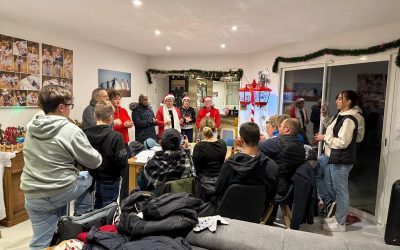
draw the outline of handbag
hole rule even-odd
[[[54,235],[52,240],[51,245],[55,245],[65,240],[71,239],[75,239],[79,233],[84,232],[90,231],[93,226],[98,227],[109,224],[113,224],[115,218],[118,214],[118,206],[117,202],[114,202],[104,207],[82,215],[80,216],[61,216],[58,221],[58,227],[57,231]]]

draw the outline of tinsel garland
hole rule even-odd
[[[294,57],[277,57],[274,62],[272,69],[273,73],[277,73],[278,71],[279,62],[286,62],[291,63],[307,61],[328,54],[336,56],[357,56],[373,54],[383,52],[387,50],[399,47],[399,51],[396,60],[396,65],[400,68],[400,39],[394,41],[362,49],[333,49],[327,48],[308,54],[304,56]]]
[[[239,81],[242,79],[243,75],[243,71],[242,69],[223,71],[207,71],[195,69],[183,70],[164,70],[152,69],[148,69],[146,72],[148,83],[151,84],[152,82],[151,75],[164,74],[180,76],[185,75],[183,76],[187,76],[194,75],[192,76],[200,77],[211,80],[219,80],[223,77],[232,77],[233,80]]]

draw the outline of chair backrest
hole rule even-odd
[[[228,138],[224,139],[224,140],[226,144],[226,146],[230,146],[230,147],[234,146],[234,139],[232,138]]]
[[[264,211],[266,204],[266,190],[264,185],[248,185],[234,184],[229,187],[223,196],[219,204],[217,214],[226,217],[250,222],[259,223]]]
[[[193,194],[194,190],[193,186],[194,184],[194,178],[192,177],[188,178],[186,178],[168,181],[164,184],[159,194],[157,195],[160,195],[171,192],[172,193],[179,193],[184,192]]]
[[[235,131],[234,129],[230,129],[224,128],[222,129],[221,130],[221,139],[225,139],[224,140],[228,138],[232,138],[232,140],[235,136],[234,137]]]

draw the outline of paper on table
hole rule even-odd
[[[136,161],[134,162],[141,163],[147,163],[148,160],[154,156],[155,152],[154,150],[145,150],[143,151],[142,151],[138,154],[134,157],[136,157]]]

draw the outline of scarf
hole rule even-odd
[[[167,107],[165,104],[163,107],[163,113],[164,123],[167,121],[171,121],[171,123],[173,122],[174,126],[174,129],[177,129],[180,133],[181,131],[180,123],[179,119],[178,114],[175,107],[167,108]],[[172,124],[169,124],[170,125],[164,125],[164,130],[172,128]],[[172,111],[174,120],[172,121],[171,120],[170,116],[169,111]]]
[[[149,183],[149,187],[151,184],[155,188],[164,182],[177,179],[187,178],[195,176],[194,166],[190,156],[187,155],[184,150],[174,151],[166,150],[168,151],[160,151],[156,152],[154,156],[148,163],[144,168],[144,174]]]
[[[303,108],[300,109],[300,108],[295,107],[295,115],[298,120],[299,120],[301,127],[302,128],[304,128],[306,126],[307,116],[305,109]],[[301,114],[302,112],[303,114],[303,115]]]

